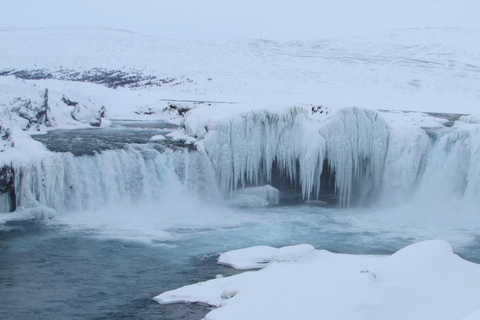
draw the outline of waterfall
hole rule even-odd
[[[168,149],[162,152],[148,145],[131,145],[124,149],[114,150],[108,150],[92,155],[75,156],[69,152],[61,153],[48,153],[41,161],[15,166],[16,177],[15,182],[16,208],[27,208],[42,205],[60,212],[93,210],[113,204],[126,203],[152,202],[157,200],[166,188],[173,189],[177,192],[190,196],[200,195],[213,198],[217,196],[215,181],[207,159],[201,153],[185,149]]]
[[[69,152],[48,152],[41,160],[19,165],[13,164],[14,186],[0,192],[0,211],[7,212],[15,208],[29,208],[41,205],[62,212],[91,210],[119,203],[156,202],[168,190],[187,197],[198,195],[210,199],[230,198],[244,194],[237,191],[249,187],[271,185],[280,191],[280,198],[289,192],[297,193],[304,201],[317,200],[332,202],[344,207],[373,203],[380,200],[391,203],[408,201],[415,197],[449,199],[453,197],[478,201],[480,194],[480,121],[474,116],[463,116],[452,126],[426,125],[423,118],[404,113],[385,113],[352,107],[338,110],[329,114],[319,114],[306,108],[297,107],[280,111],[254,110],[194,126],[188,116],[184,124],[187,134],[197,137],[196,148],[171,145],[160,146],[155,144],[128,144],[119,149],[76,155]]]
[[[407,201],[414,193],[425,194],[427,189],[432,195],[442,188],[444,196],[466,198],[476,200],[480,195],[480,120],[473,116],[461,117],[452,127],[441,125],[446,122],[427,115],[396,112],[380,112],[352,107],[340,109],[335,112],[320,114],[313,109],[296,107],[279,111],[254,110],[215,120],[199,121],[194,111],[186,119],[185,127],[190,135],[201,137],[200,142],[215,168],[220,189],[227,195],[236,189],[269,183],[278,188],[286,185],[290,189],[299,189],[305,200],[322,199],[326,192],[335,193],[339,205],[346,207],[353,205],[371,203],[379,200],[390,201]],[[283,176],[290,181],[276,184],[278,176]]]

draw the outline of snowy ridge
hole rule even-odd
[[[266,319],[386,319],[430,319],[445,320],[475,319],[480,309],[478,294],[480,287],[480,266],[464,260],[455,255],[448,243],[438,240],[420,242],[402,249],[390,256],[365,256],[336,254],[323,250],[316,250],[306,244],[278,249],[262,246],[228,252],[219,257],[219,262],[234,266],[258,268],[258,261],[262,262],[263,269],[255,272],[248,272],[228,277],[223,277],[169,291],[156,296],[155,300],[163,304],[181,302],[202,302],[217,307],[206,316],[205,320]]]
[[[12,74],[29,79],[43,78],[64,80],[89,81],[113,87],[125,86],[140,89],[146,88],[158,91],[167,97],[224,101],[239,101],[278,98],[292,102],[335,104],[342,107],[353,105],[369,108],[442,112],[477,113],[480,94],[478,87],[480,57],[477,50],[478,30],[473,28],[420,28],[391,30],[375,35],[329,39],[321,38],[316,41],[274,41],[257,39],[243,40],[203,41],[170,40],[119,30],[100,28],[49,28],[43,29],[0,29],[2,66],[0,74]]]

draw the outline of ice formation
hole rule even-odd
[[[204,118],[200,114],[203,110],[193,110],[191,115],[186,117],[185,126],[188,134],[200,138],[199,147],[209,156],[216,171],[220,187],[226,195],[239,188],[269,183],[276,187],[272,174],[287,176],[293,188],[300,186],[304,200],[322,199],[322,194],[332,180],[334,192],[339,198],[338,202],[342,207],[378,200],[405,201],[414,194],[442,194],[450,199],[456,196],[465,199],[477,201],[480,194],[480,132],[480,125],[477,116],[462,116],[450,126],[446,126],[447,120],[421,113],[383,112],[352,107],[322,112],[322,108],[292,107],[273,111],[267,108],[234,113],[227,110],[223,116],[220,108],[211,109]]]
[[[125,150],[109,150],[90,156],[75,156],[70,153],[49,153],[39,161],[33,161],[12,166],[15,173],[14,192],[14,197],[5,196],[0,198],[0,208],[8,212],[7,208],[11,207],[24,210],[36,207],[51,208],[59,212],[79,212],[87,210],[93,210],[113,204],[124,203],[138,203],[144,201],[154,201],[160,198],[161,193],[168,188],[190,196],[201,194],[205,197],[215,197],[215,182],[208,163],[200,153],[183,150],[160,152],[150,145],[134,145]],[[13,200],[14,204],[9,202]]]
[[[279,203],[280,194],[279,190],[269,185],[257,187],[249,187],[237,190],[233,194],[231,198],[228,202],[228,204],[237,207],[264,207],[270,205],[278,205]]]
[[[345,207],[377,201],[405,201],[412,197],[478,200],[480,193],[480,122],[476,116],[462,116],[450,127],[446,127],[444,120],[420,113],[382,112],[351,107],[340,109],[313,108],[302,106],[273,109],[256,107],[248,109],[233,107],[222,112],[223,106],[191,110],[186,116],[182,129],[166,136],[170,139],[178,139],[190,144],[195,141],[196,150],[161,153],[151,147],[131,147],[124,150],[102,152],[93,156],[76,157],[71,154],[45,154],[41,159],[14,165],[16,207],[36,203],[60,210],[86,210],[90,206],[107,205],[121,199],[145,197],[155,193],[165,186],[162,167],[174,163],[191,163],[183,166],[184,171],[170,167],[180,181],[188,181],[188,190],[199,189],[210,190],[217,196],[217,186],[233,205],[261,206],[278,203],[286,189],[295,189],[307,203],[318,200],[323,201],[333,193],[338,199],[337,204]],[[1,195],[2,208],[12,207],[12,197]],[[201,172],[202,178],[189,181],[197,172]],[[176,154],[174,161],[166,154]],[[199,165],[197,169],[190,169],[191,165]]]

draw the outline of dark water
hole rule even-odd
[[[310,243],[316,247],[334,252],[364,254],[390,254],[405,246],[423,239],[422,230],[396,235],[375,228],[364,225],[359,229],[351,218],[340,218],[346,215],[333,209],[322,209],[303,207],[285,207],[238,212],[245,221],[235,226],[217,226],[193,228],[176,228],[164,229],[176,236],[170,240],[143,243],[114,239],[99,238],[103,230],[72,229],[67,226],[38,221],[9,222],[3,225],[0,234],[0,319],[202,319],[210,309],[205,305],[189,304],[160,305],[153,301],[153,297],[165,291],[214,278],[218,273],[227,276],[238,272],[215,263],[219,252],[260,244],[278,246]],[[454,245],[454,249],[463,257],[475,262],[480,262],[480,238],[478,234],[462,245]],[[442,238],[442,231],[438,230],[438,238]]]
[[[152,144],[161,151],[167,148],[181,148],[185,147],[192,148],[192,145],[186,145],[180,141],[175,141],[169,138],[159,141],[150,141],[150,138],[156,135],[165,135],[173,131],[177,126],[167,122],[141,121],[118,121],[112,121],[112,126],[105,128],[90,128],[82,129],[54,130],[42,135],[32,135],[32,138],[43,143],[50,151],[59,152],[69,152],[76,156],[91,155],[106,150],[111,150],[124,149],[130,144]]]
[[[160,305],[152,300],[152,297],[164,291],[211,278],[220,273],[227,275],[233,273],[232,269],[217,265],[215,255],[205,259],[202,255],[177,255],[178,247],[144,245],[132,242],[97,240],[77,232],[64,232],[61,228],[48,226],[40,222],[18,222],[8,223],[0,234],[0,319],[202,319],[209,308],[200,304],[180,305]]]

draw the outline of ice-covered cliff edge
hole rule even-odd
[[[187,114],[184,123],[186,132],[200,140],[196,145],[209,156],[215,169],[221,189],[227,194],[235,189],[255,185],[269,183],[277,187],[278,176],[286,177],[287,183],[283,180],[282,187],[301,190],[304,199],[320,199],[329,193],[337,195],[341,207],[379,199],[405,199],[418,191],[441,192],[477,200],[479,195],[480,172],[477,159],[479,151],[479,126],[474,116],[462,117],[450,127],[447,119],[421,113],[383,112],[352,107],[339,109],[311,106],[265,108],[255,107],[243,109],[238,106],[227,106],[196,109]]]
[[[216,191],[215,181],[225,197],[234,197],[236,190],[250,187],[270,185],[280,190],[280,202],[287,198],[298,203],[330,203],[346,207],[388,201],[406,202],[415,197],[448,201],[458,199],[478,201],[480,194],[480,124],[477,116],[431,115],[427,114],[370,110],[353,107],[345,108],[305,105],[294,106],[258,103],[253,105],[245,104],[214,104],[191,109],[186,114],[180,130],[167,139],[185,139],[196,142],[194,154],[200,153],[207,157],[197,155],[173,157],[185,160],[193,156],[202,158],[202,177],[190,183],[188,190],[195,190],[202,181],[208,181],[208,189]],[[133,197],[141,198],[164,183],[158,165],[170,167],[174,176],[179,170],[167,163],[171,160],[153,147],[144,146],[109,152],[101,152],[93,156],[74,157],[69,154],[46,155],[34,161],[12,165],[19,179],[5,173],[5,186],[15,183],[14,187],[4,187],[10,194],[16,189],[16,199],[9,202],[10,208],[35,203],[62,210],[87,209],[81,199],[71,200],[77,196],[78,186],[82,186],[84,198],[92,198],[91,204],[108,206],[112,194],[123,194],[123,198]],[[115,191],[103,187],[127,177],[124,172],[137,172],[137,176],[125,181],[129,186],[144,182],[144,176],[158,177],[158,184],[133,187]],[[119,165],[104,171],[91,163],[101,163],[111,155]],[[192,170],[178,180],[185,182]],[[78,178],[91,175],[86,183]],[[87,170],[78,175],[75,170]]]

